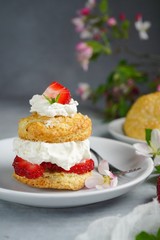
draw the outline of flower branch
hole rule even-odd
[[[76,53],[78,62],[82,65],[83,70],[87,71],[91,61],[95,61],[103,55],[107,57],[111,56],[115,56],[122,53],[126,55],[131,55],[136,61],[134,64],[122,59],[118,63],[113,71],[108,75],[103,84],[100,84],[96,89],[92,89],[90,85],[86,83],[83,87],[83,83],[79,85],[78,91],[83,99],[91,99],[95,104],[100,98],[104,98],[106,105],[104,112],[104,115],[107,120],[125,116],[131,105],[136,99],[138,97],[143,94],[143,86],[147,87],[147,91],[152,90],[160,90],[160,84],[156,82],[159,77],[159,66],[160,56],[154,54],[140,53],[130,49],[127,45],[128,41],[131,36],[131,32],[137,31],[139,36],[140,40],[147,41],[149,38],[148,32],[152,24],[148,21],[144,21],[141,13],[135,14],[135,20],[133,23],[127,18],[125,13],[120,13],[118,17],[110,14],[109,0],[87,0],[87,1],[84,7],[78,11],[77,16],[72,21],[75,27],[76,32],[79,34],[80,40],[76,47]],[[150,76],[153,70],[157,73],[152,84],[148,80],[148,76]],[[145,65],[149,63],[153,66],[149,68]],[[87,93],[84,92],[86,88]],[[145,68],[145,71],[141,70]]]

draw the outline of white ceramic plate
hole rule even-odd
[[[104,158],[108,159],[108,161],[114,164],[118,167],[122,169],[128,169],[134,167],[141,167],[141,170],[138,171],[119,178],[119,183],[117,187],[110,189],[101,190],[91,189],[84,189],[77,191],[67,191],[49,190],[32,188],[17,181],[12,177],[13,168],[12,167],[12,163],[15,156],[12,150],[12,138],[8,139],[0,140],[0,160],[0,199],[18,203],[32,206],[45,207],[68,207],[84,205],[98,202],[114,198],[123,194],[131,190],[135,185],[139,184],[145,180],[151,173],[153,169],[153,163],[151,159],[140,160],[135,154],[135,152],[132,146],[128,144],[122,143],[117,141],[104,138],[96,137],[91,137],[90,139],[92,148],[98,151],[102,156]]]
[[[121,119],[117,119],[110,122],[108,126],[108,130],[111,135],[112,136],[116,139],[124,142],[129,143],[131,144],[144,142],[144,141],[129,137],[125,135],[123,130],[123,126],[125,119],[126,118],[119,118]]]

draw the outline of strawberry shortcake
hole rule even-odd
[[[20,119],[18,127],[18,137],[14,139],[13,146],[16,156],[13,162],[14,172],[13,176],[19,181],[33,187],[42,188],[64,189],[73,190],[78,190],[84,187],[86,178],[91,175],[94,168],[94,162],[91,158],[89,137],[90,137],[92,129],[91,119],[87,116],[77,112],[77,107],[78,103],[71,98],[71,95],[69,90],[58,82],[52,82],[42,95],[34,95],[30,101],[31,107],[31,115],[25,118]]]

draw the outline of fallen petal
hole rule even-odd
[[[105,175],[111,178],[111,179],[115,177],[115,176],[111,171],[107,170],[105,170]]]
[[[97,190],[102,190],[103,189],[103,185],[97,185],[95,186]]]
[[[118,184],[118,177],[114,176],[115,177],[111,180],[111,184],[110,182],[111,187],[116,187]]]
[[[109,183],[105,183],[104,185],[103,183],[103,188],[105,189],[110,188],[110,184]]]
[[[159,166],[160,164],[160,155],[156,155],[155,159],[154,160],[154,164],[155,166]]]
[[[135,143],[137,144],[133,144],[133,146],[135,149],[137,154],[139,154],[147,157],[151,157],[152,155],[152,151],[151,147],[148,146],[147,143]]]
[[[100,161],[100,162],[98,166],[98,170],[100,174],[105,175],[106,175],[106,170],[109,170],[109,165],[107,161],[108,160],[104,160]]]
[[[93,173],[93,175],[87,178],[85,182],[85,186],[88,188],[94,188],[98,185],[102,185],[104,182],[104,180],[102,176],[98,173]]]

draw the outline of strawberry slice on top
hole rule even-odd
[[[57,82],[52,82],[49,86],[44,92],[43,95],[50,103],[51,104],[56,102],[62,104],[67,104],[69,103],[71,99],[71,95],[69,90],[65,87],[59,83]]]

